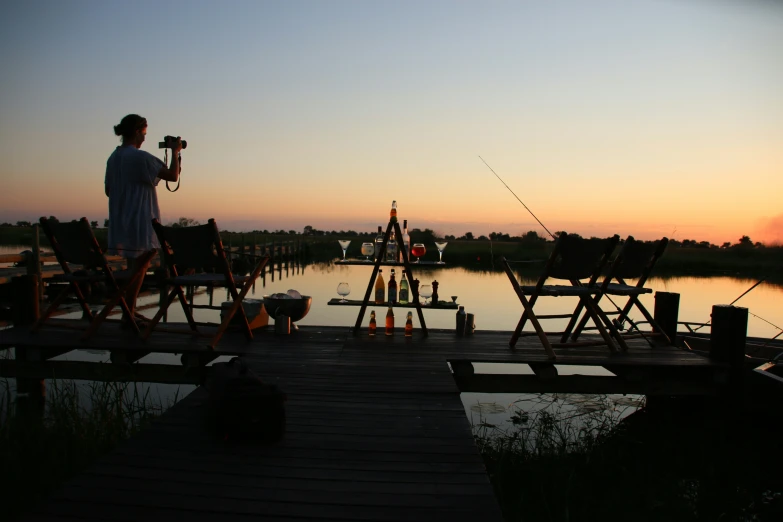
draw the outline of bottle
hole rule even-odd
[[[413,327],[412,322],[412,313],[410,310],[407,314],[404,333],[405,336],[408,337],[412,336],[412,331]]]
[[[392,336],[394,332],[394,318],[393,309],[391,305],[390,305],[387,312],[386,316],[385,331],[386,336]]]
[[[407,220],[404,220],[404,226],[402,238],[403,239],[404,247],[408,261],[410,261],[411,257],[410,246],[410,237],[408,233]]]
[[[385,300],[385,287],[384,280],[382,276],[382,269],[380,269],[376,280],[375,287],[375,304],[383,304]]]
[[[375,259],[377,260],[380,256],[381,251],[381,247],[383,244],[383,235],[382,228],[379,224],[378,229],[378,234],[375,239]]]
[[[402,272],[401,280],[399,286],[399,296],[398,296],[400,304],[407,304],[409,301],[409,290],[408,283],[405,269]]]
[[[395,277],[395,271],[392,267],[390,279],[388,283],[388,291],[387,295],[388,297],[388,301],[390,304],[395,302],[398,300],[397,291],[398,286]]]
[[[371,313],[368,331],[369,336],[373,337],[376,333],[377,324],[376,323],[376,315],[374,309]]]
[[[438,297],[438,288],[439,284],[435,279],[432,284],[433,292],[431,297],[433,306],[437,306],[439,301]]]
[[[465,332],[466,322],[466,313],[464,309],[464,306],[460,305],[457,313],[456,314],[456,332],[457,336],[464,336]]]
[[[396,239],[396,235],[394,229],[391,230],[389,241],[387,245],[386,256],[386,260],[389,262],[397,262],[397,251],[398,249]]]
[[[397,206],[396,201],[395,199],[392,203],[390,214],[390,222],[392,223],[396,223],[397,221]]]
[[[417,278],[412,281],[412,295],[415,299],[419,294],[418,293],[420,282]],[[414,303],[415,305],[415,300]]]

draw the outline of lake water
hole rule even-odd
[[[351,288],[350,299],[362,299],[369,283],[373,266],[347,266],[326,263],[278,270],[258,280],[248,297],[259,299],[265,295],[294,289],[313,298],[311,311],[298,325],[333,325],[354,326],[359,307],[327,306],[330,299],[339,297],[335,290],[339,282],[348,282]],[[475,314],[476,330],[513,330],[523,309],[504,272],[480,272],[446,266],[414,269],[414,275],[423,285],[438,280],[440,298],[446,300],[456,294],[458,304],[464,305],[467,312]],[[651,278],[646,285],[656,291],[680,293],[680,321],[708,322],[713,304],[729,304],[758,281],[750,279],[723,276],[711,277],[680,276],[665,278]],[[461,395],[469,418],[499,424],[506,422],[510,413],[518,409],[529,411],[551,406],[580,409],[594,407],[595,397],[574,395],[547,402],[537,396],[513,394],[484,394],[466,393]],[[774,326],[783,324],[779,304],[783,291],[783,287],[764,282],[735,304],[749,309],[748,336],[770,338],[781,331]],[[429,328],[455,328],[455,312],[451,310],[434,310],[424,308],[424,316]],[[535,307],[541,313],[571,313],[576,302],[569,298],[543,298]],[[476,371],[482,373],[532,373],[527,365],[476,364]],[[194,387],[151,384],[152,392],[166,402],[177,393],[181,397]],[[632,410],[639,397],[610,397],[619,417]],[[66,354],[58,359],[108,361],[108,353],[80,352]],[[575,373],[597,375],[611,375],[607,371],[594,368],[557,366],[560,374]],[[140,361],[162,364],[179,364],[179,358],[169,355],[151,354]],[[196,320],[218,322],[218,311],[195,310]],[[170,307],[169,321],[185,321],[181,308],[175,303]],[[565,320],[547,320],[544,328],[553,331],[564,326]],[[641,296],[641,300],[650,312],[655,307],[653,294]],[[383,317],[386,311],[384,307],[368,307],[363,326],[369,321],[369,310],[375,309],[378,316]],[[139,305],[157,303],[156,295],[140,298]],[[225,291],[215,291],[214,303],[227,299]],[[397,324],[404,324],[404,312],[401,308],[397,313]],[[209,299],[206,295],[198,295],[195,302],[203,304]],[[383,267],[384,279],[388,282],[391,267]],[[22,247],[8,247],[5,252],[19,252]],[[642,320],[638,312],[630,316],[635,320]],[[418,319],[414,312],[414,328],[418,327]],[[626,301],[614,299],[620,307]],[[397,281],[402,272],[397,269]],[[709,326],[701,330],[708,334]],[[443,259],[448,261],[448,250]],[[154,311],[145,311],[150,317]]]

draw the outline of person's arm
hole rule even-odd
[[[175,145],[172,149],[172,154],[171,163],[168,168],[164,166],[158,173],[158,177],[166,181],[175,182],[178,180],[181,169],[180,164],[179,157],[182,147],[181,138],[178,137]]]

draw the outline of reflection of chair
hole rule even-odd
[[[508,344],[513,348],[521,335],[537,335],[550,358],[556,358],[553,347],[568,346],[606,344],[613,353],[617,350],[611,336],[613,335],[622,349],[627,349],[627,345],[602,310],[595,304],[593,297],[601,291],[595,284],[619,240],[618,235],[605,239],[586,239],[562,233],[557,239],[546,265],[535,286],[520,286],[505,257],[501,259],[506,273],[525,310]],[[533,309],[539,297],[577,297],[604,341],[590,341],[575,343],[551,343],[539,322],[542,319],[563,319],[572,317],[571,314],[543,315],[536,315]],[[570,281],[570,285],[545,285],[548,278]],[[528,318],[535,329],[535,334],[521,332]],[[588,283],[582,283],[583,279],[588,279]]]
[[[211,218],[206,225],[187,227],[169,227],[161,225],[158,220],[153,220],[153,227],[160,242],[162,255],[169,272],[166,284],[172,286],[172,290],[143,334],[144,339],[148,338],[175,298],[179,299],[192,334],[210,337],[209,346],[214,348],[236,314],[248,340],[252,340],[253,336],[242,302],[269,259],[268,255],[262,258],[249,275],[232,275],[215,220]],[[192,308],[222,309],[218,306],[204,305],[194,305],[186,299],[183,287],[227,287],[233,301],[229,309],[225,313],[216,333],[211,335],[200,332],[192,314]]]
[[[109,267],[108,262],[95,237],[86,218],[68,223],[61,223],[54,219],[40,217],[40,224],[64,273],[52,277],[53,282],[67,282],[68,286],[55,298],[47,310],[34,325],[33,330],[39,329],[53,314],[71,292],[76,295],[84,315],[91,321],[81,339],[88,339],[118,304],[124,312],[129,324],[138,333],[139,329],[125,299],[127,289],[137,283],[139,277],[143,278],[156,251],[153,249],[144,253],[139,257],[134,270],[124,270],[114,271]],[[93,283],[105,283],[109,293],[109,299],[97,316],[92,313],[86,300],[82,288]],[[68,264],[81,265],[82,269],[73,272]],[[120,288],[118,280],[123,283]]]
[[[671,345],[673,340],[669,339],[648,311],[639,300],[639,295],[653,292],[644,286],[655,265],[665,250],[668,243],[668,238],[649,243],[640,242],[629,236],[611,265],[608,273],[603,282],[597,284],[602,291],[596,296],[593,302],[598,303],[603,295],[612,296],[623,296],[628,298],[622,309],[615,305],[618,310],[611,312],[604,312],[608,315],[618,315],[614,323],[619,330],[623,330],[623,323],[627,320],[634,329],[639,330],[627,315],[635,305],[655,331],[641,335],[662,335]],[[571,339],[576,340],[585,328],[588,317],[583,316],[577,325],[576,321],[583,307],[580,302],[562,338],[564,343],[576,323]],[[637,278],[636,285],[627,284],[626,279]]]

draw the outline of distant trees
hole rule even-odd
[[[30,221],[17,221],[16,224],[17,227],[28,227],[32,226]]]
[[[98,228],[98,221],[90,221],[90,224],[91,228],[96,229]]]

